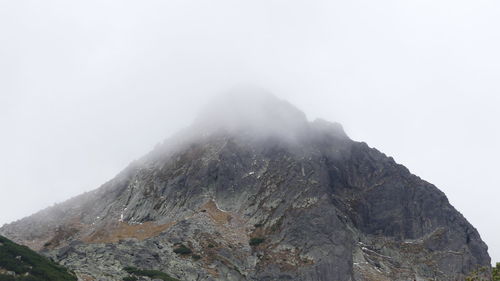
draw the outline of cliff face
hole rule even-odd
[[[462,280],[472,271],[491,265],[486,246],[473,226],[450,205],[445,195],[434,186],[422,180],[387,156],[363,143],[353,141],[346,136],[340,125],[322,121],[308,122],[302,113],[287,103],[270,96],[263,97],[232,101],[227,105],[209,110],[190,128],[160,146],[140,160],[133,163],[115,178],[94,191],[82,195],[1,228],[0,233],[12,239],[42,252],[77,272],[82,280],[120,280],[128,274],[122,268],[126,266],[160,270],[182,280]]]

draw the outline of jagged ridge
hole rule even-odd
[[[125,275],[124,266],[162,270],[182,280],[416,280],[463,280],[469,272],[490,265],[487,249],[476,230],[450,205],[444,194],[432,185],[411,174],[407,169],[378,151],[348,138],[339,125],[320,120],[308,122],[304,114],[289,104],[265,93],[257,97],[227,98],[230,104],[211,106],[194,125],[158,147],[142,159],[133,163],[115,178],[96,190],[1,228],[0,232],[17,241],[39,250],[74,269],[79,275],[100,280],[117,280]],[[191,249],[191,255],[178,255],[173,250],[181,244]],[[257,239],[263,243],[248,245],[251,238]]]

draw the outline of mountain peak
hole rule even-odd
[[[195,126],[206,132],[220,131],[224,131],[232,133],[248,133],[259,136],[283,136],[288,138],[294,136],[307,127],[307,120],[305,114],[289,103],[276,97],[268,92],[261,90],[240,90],[238,91],[232,91],[214,98],[211,102],[206,105],[195,122]]]
[[[308,122],[305,114],[290,104],[264,91],[234,91],[216,98],[204,109],[194,125],[119,174],[99,188],[21,220],[1,227],[0,233],[19,243],[25,244],[74,269],[82,280],[119,281],[128,277],[130,268],[138,268],[133,272],[148,272],[159,269],[180,280],[220,281],[285,280],[325,281],[417,280],[466,280],[466,276],[479,268],[488,268],[491,261],[478,232],[449,203],[445,195],[434,186],[413,175],[404,167],[377,150],[346,137],[340,124],[319,120]]]
[[[343,138],[347,138],[340,124],[336,123],[331,123],[320,119],[313,122],[309,122],[305,114],[300,110],[289,102],[279,98],[266,90],[245,88],[232,90],[216,97],[209,102],[201,111],[198,117],[193,124],[193,131],[204,134],[221,133],[227,133],[259,139],[278,138],[288,141],[296,141],[304,138],[310,135],[311,131],[316,131],[327,132]]]

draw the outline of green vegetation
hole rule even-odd
[[[19,245],[11,241],[4,237],[0,236],[0,269],[1,269],[15,273],[15,275],[4,274],[0,274],[0,281],[45,281],[49,280],[54,281],[76,281],[77,277],[65,268],[38,254],[27,247]]]
[[[137,276],[143,276],[148,277],[152,279],[160,279],[166,281],[179,281],[179,279],[174,278],[167,274],[163,272],[156,270],[146,270],[128,266],[122,269],[126,271],[126,272],[132,275],[133,276],[126,277],[122,279],[125,281],[133,281],[137,280]]]
[[[262,223],[258,223],[253,225],[255,226],[253,227],[258,228],[263,226],[263,224]]]
[[[182,244],[180,244],[174,250],[173,249],[174,253],[182,255],[188,255],[192,253],[192,250],[189,248]]]
[[[266,240],[263,238],[259,237],[255,237],[250,239],[249,244],[251,246],[256,246],[264,242]]]
[[[196,261],[201,259],[202,257],[200,255],[194,254],[192,256],[193,260],[195,260]]]
[[[495,281],[500,281],[500,263],[497,262],[495,267],[493,267],[492,272],[492,280]]]

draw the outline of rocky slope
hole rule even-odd
[[[319,120],[309,123],[303,113],[287,103],[267,94],[258,94],[243,98],[221,97],[225,102],[209,107],[192,126],[156,148],[143,158],[133,163],[113,179],[99,188],[1,228],[0,233],[49,256],[77,272],[80,280],[120,280],[128,275],[124,267],[159,270],[181,280],[422,280],[464,280],[468,273],[482,267],[491,268],[486,247],[475,228],[450,205],[445,195],[434,186],[413,175],[404,167],[377,150],[348,138],[339,124]]]

